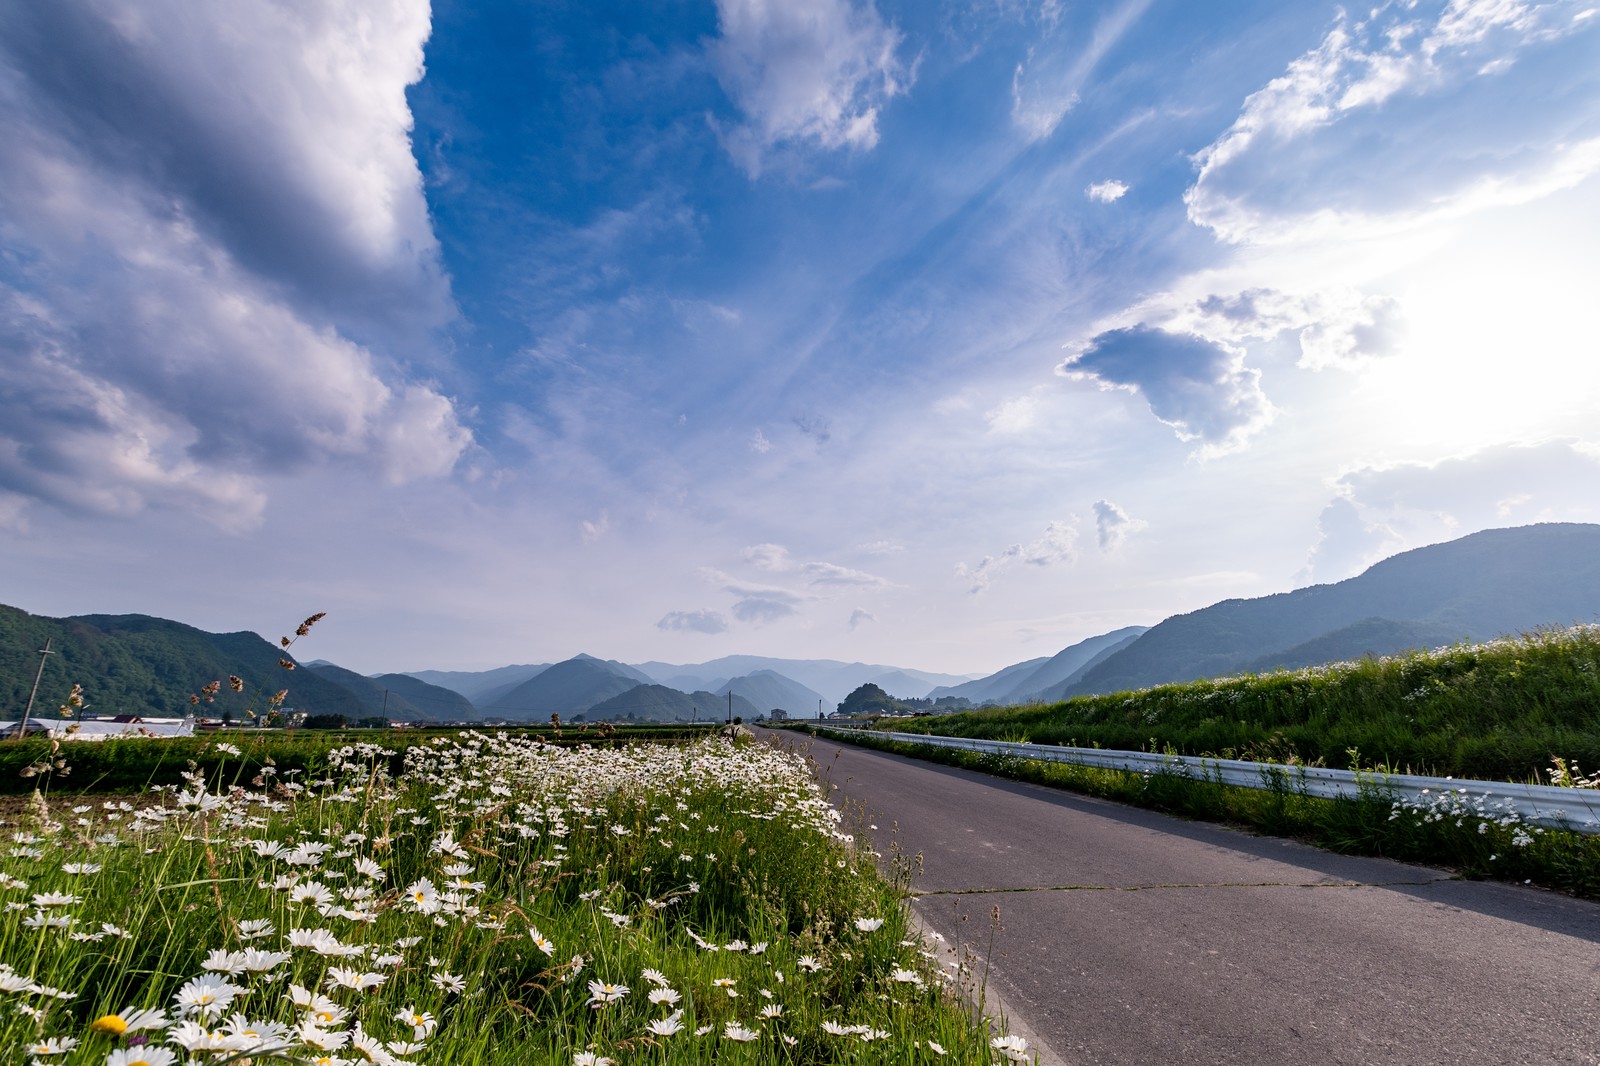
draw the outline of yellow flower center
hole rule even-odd
[[[90,1026],[91,1030],[105,1033],[115,1036],[121,1036],[127,1029],[128,1025],[127,1021],[117,1014],[107,1014],[93,1021]],[[131,1064],[131,1066],[138,1066],[138,1064]]]

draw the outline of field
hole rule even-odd
[[[1528,634],[1504,640],[1311,668],[1159,686],[1140,691],[1080,697],[1058,704],[994,709],[892,723],[899,731],[1128,750],[1148,750],[1361,769],[1379,767],[1398,772],[1540,783],[1580,775],[1579,766],[1600,769],[1600,627],[1588,626]]]
[[[49,739],[38,736],[0,743],[0,795],[32,793],[40,773],[52,771],[54,791],[90,794],[139,792],[152,786],[181,785],[193,771],[228,785],[250,783],[269,768],[279,779],[290,780],[325,766],[331,752],[353,744],[380,744],[391,754],[386,757],[391,775],[403,772],[405,753],[414,747],[432,745],[438,738],[458,735],[455,729],[412,728],[403,730],[230,730],[173,738],[134,737],[53,745]],[[619,746],[634,742],[683,743],[712,733],[714,726],[666,725],[607,727],[513,727],[481,731],[497,737],[534,739],[553,746]],[[70,772],[63,774],[53,763],[64,758]]]
[[[397,749],[349,743],[295,774],[217,739],[180,784],[159,789],[159,805],[63,794],[53,761],[33,779],[46,787],[13,822],[0,869],[0,1061],[121,1066],[282,1060],[313,1063],[699,1063],[989,1062],[1025,1056],[1015,1041],[996,1036],[951,988],[972,976],[969,953],[931,952],[908,929],[902,903],[907,863],[890,863],[891,880],[853,838],[801,759],[763,745],[710,738],[690,743],[560,747],[528,737],[466,733]],[[62,746],[69,761],[102,744]]]

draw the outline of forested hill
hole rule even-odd
[[[178,622],[141,615],[91,615],[52,619],[0,604],[0,718],[17,719],[24,710],[47,639],[53,652],[46,659],[35,704],[35,714],[54,716],[75,683],[81,685],[88,711],[101,714],[186,715],[195,710],[189,699],[210,681],[222,680],[223,686],[205,713],[218,716],[229,713],[242,718],[245,706],[262,707],[268,695],[287,688],[289,695],[284,706],[316,714],[361,715],[362,704],[350,691],[305,669],[285,670],[278,663],[284,655],[277,645],[251,632],[212,634]],[[231,693],[226,679],[233,674],[245,681],[244,693]]]

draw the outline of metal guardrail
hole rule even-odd
[[[887,732],[871,734],[892,741],[1152,775],[1175,774],[1240,787],[1269,790],[1284,789],[1320,798],[1355,797],[1375,790],[1394,801],[1445,811],[1462,810],[1490,819],[1516,814],[1524,823],[1600,835],[1600,790],[1359,771],[1223,759]],[[816,731],[847,734],[865,731],[821,726]]]

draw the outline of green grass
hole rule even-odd
[[[932,718],[894,721],[899,731],[1128,750],[1172,750],[1176,753],[1347,767],[1356,751],[1362,758],[1409,773],[1524,782],[1541,779],[1555,756],[1600,769],[1600,626],[1538,632],[1511,639],[1312,668],[1158,686],[1141,691],[1079,697],[1062,703],[986,710]]]
[[[0,879],[0,1061],[21,1062],[40,1041],[78,1042],[43,1061],[79,1066],[135,1061],[128,1050],[147,1037],[155,1050],[207,1045],[212,1063],[239,1052],[259,1064],[276,1054],[307,1062],[562,1063],[853,1063],[992,1062],[989,1029],[953,991],[906,925],[904,863],[889,880],[854,842],[799,758],[764,746],[710,739],[695,744],[557,747],[526,738],[469,733],[396,750],[347,744],[300,774],[258,773],[260,761],[211,743],[223,761],[162,794],[162,808],[41,794],[12,832]],[[213,972],[235,990],[225,1008],[179,1005],[187,983]],[[160,1009],[172,1027],[116,1035],[91,1026],[97,1018]],[[234,974],[247,947],[280,952]]]

